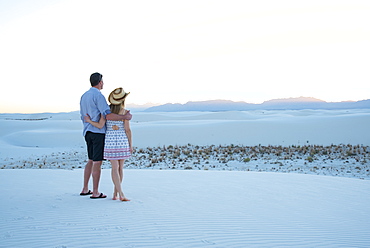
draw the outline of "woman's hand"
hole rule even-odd
[[[84,117],[84,121],[90,123],[91,121],[91,119],[89,115],[87,113]]]

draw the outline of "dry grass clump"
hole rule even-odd
[[[235,170],[258,171],[289,172],[318,174],[322,175],[347,176],[362,178],[370,178],[370,147],[361,145],[343,145],[345,144],[324,146],[320,145],[307,145],[277,146],[269,145],[265,146],[261,145],[255,146],[233,145],[213,145],[203,146],[187,144],[182,146],[174,145],[159,147],[151,147],[138,149],[130,161],[128,168],[176,169],[197,170]]]
[[[186,145],[175,145],[141,148],[136,148],[133,155],[125,164],[125,168],[144,169],[158,169],[215,170],[232,170],[259,171],[309,173],[314,174],[340,176],[344,176],[370,179],[370,146],[345,144],[323,146],[321,145],[296,145],[286,146],[262,145],[252,146],[236,145],[232,144],[228,145],[210,145],[204,146],[188,144]],[[11,158],[4,160],[0,169],[9,169],[13,168],[20,169],[34,168],[41,169],[67,169],[84,168],[87,157],[85,150],[77,151],[61,152],[17,161]],[[110,168],[110,161],[104,161],[102,168]]]
[[[189,144],[185,146],[177,146],[149,147],[145,149],[140,148],[135,155],[137,161],[148,162],[155,164],[162,162],[168,163],[170,161],[175,161],[180,164],[190,161],[195,161],[199,163],[212,159],[222,163],[226,163],[232,161],[237,161],[248,162],[259,159],[268,160],[293,160],[302,159],[311,162],[319,158],[322,160],[344,160],[353,159],[357,162],[365,164],[370,158],[369,154],[370,150],[368,146],[358,145],[336,145],[324,146],[320,145],[276,146],[271,145],[265,146],[260,145],[256,146],[230,145],[225,146],[219,145],[201,146]]]

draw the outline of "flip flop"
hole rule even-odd
[[[94,193],[90,191],[92,190],[87,191],[89,192],[83,193],[83,192],[79,194],[82,196],[90,195]]]
[[[100,195],[96,197],[92,196],[89,198],[93,199],[104,198],[108,197],[102,193],[100,193]]]

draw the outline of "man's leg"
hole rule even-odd
[[[89,192],[88,184],[92,173],[93,160],[92,162],[93,150],[93,142],[91,132],[87,132],[85,136],[86,146],[87,144],[88,161],[85,167],[84,171],[84,175],[83,188],[81,194],[87,195],[85,194]]]
[[[81,193],[86,193],[90,190],[88,188],[89,180],[91,176],[92,172],[93,162],[92,160],[88,160],[88,161],[85,167],[84,172],[84,179],[83,188]]]
[[[98,197],[100,194],[98,189],[99,187],[100,178],[101,174],[101,169],[102,161],[93,161],[92,164],[92,169],[93,187],[93,197]]]
[[[99,186],[100,179],[101,173],[101,167],[103,159],[104,148],[105,138],[105,134],[94,134],[94,151],[93,158],[94,156],[92,168],[93,186],[93,193],[92,197],[99,197],[104,198],[107,196],[105,195],[101,195],[100,197]]]

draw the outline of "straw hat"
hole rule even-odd
[[[118,88],[117,88],[111,92],[108,98],[108,100],[111,104],[116,105],[122,104],[122,103],[130,92],[128,93],[127,93],[123,90],[124,89],[120,87]]]

